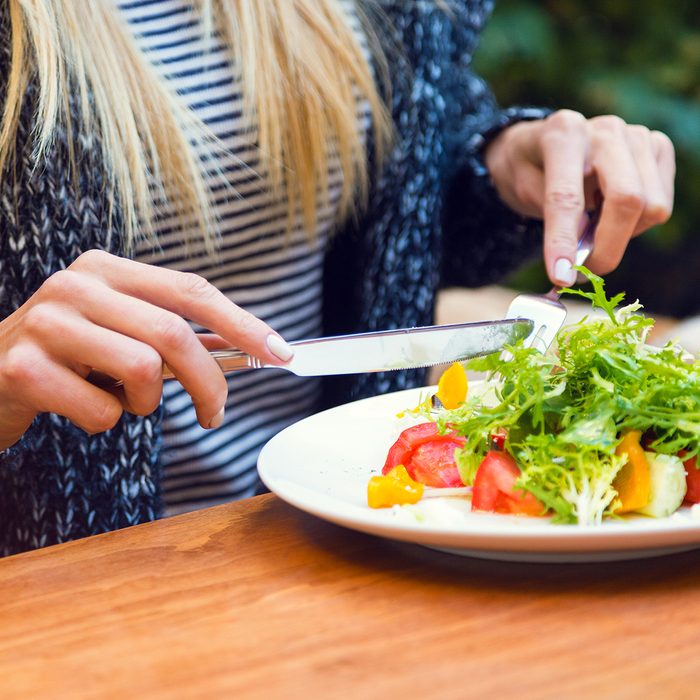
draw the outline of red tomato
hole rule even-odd
[[[504,430],[499,430],[491,435],[491,441],[492,445],[495,450],[500,451],[504,450],[505,440],[507,436],[507,432]]]
[[[389,451],[381,473],[386,474],[397,465],[403,464],[412,479],[429,486],[440,487],[463,486],[454,458],[454,451],[465,444],[465,439],[453,433],[440,434],[435,423],[429,422],[405,429]]]
[[[389,471],[400,464],[406,466],[406,462],[409,461],[414,448],[419,445],[438,436],[437,427],[435,423],[430,422],[417,425],[406,429],[402,431],[395,443],[390,447],[382,472],[385,476]]]
[[[688,503],[700,503],[700,469],[697,468],[697,457],[694,457],[683,462],[686,470],[686,476],[687,490],[684,501]],[[682,451],[680,454],[681,458],[686,454]]]
[[[546,509],[532,494],[515,488],[515,483],[520,475],[520,471],[514,459],[504,451],[489,451],[476,472],[472,495],[472,509],[491,512],[521,514],[537,516],[543,515]]]
[[[463,446],[464,441],[450,440],[441,441],[433,440],[417,447],[413,452],[410,462],[410,468],[413,473],[413,479],[428,486],[439,487],[459,487],[464,486],[454,459],[455,450]]]

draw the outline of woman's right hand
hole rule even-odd
[[[146,416],[158,407],[162,392],[162,367],[165,362],[192,398],[200,424],[207,429],[221,425],[228,387],[223,373],[185,319],[189,319],[220,336],[217,344],[235,346],[269,364],[282,365],[292,357],[292,349],[265,323],[234,304],[202,277],[142,264],[96,250],[84,253],[70,267],[51,276],[25,304],[0,323],[0,450],[16,443],[38,413],[51,412],[64,416],[91,435],[115,426],[123,411]],[[122,381],[122,387],[106,390],[86,380],[93,369]]]

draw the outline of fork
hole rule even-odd
[[[543,295],[520,294],[511,303],[506,314],[506,319],[519,318],[531,319],[534,323],[532,332],[523,342],[524,347],[534,347],[545,353],[554,340],[557,333],[563,325],[567,314],[566,308],[559,298],[560,287],[555,285],[550,291]],[[588,221],[578,242],[575,258],[575,265],[583,265],[592,250],[594,241],[594,232],[600,216],[600,206],[588,213]]]

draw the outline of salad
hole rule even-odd
[[[604,313],[563,328],[546,355],[519,343],[502,352],[468,362],[466,368],[487,373],[486,392],[469,392],[465,368],[457,362],[441,375],[437,393],[407,413],[425,420],[404,430],[389,451],[381,475],[372,477],[367,488],[370,507],[386,507],[414,503],[430,494],[470,497],[472,510],[551,518],[552,522],[593,525],[631,513],[660,518],[674,513],[683,503],[700,503],[700,470],[697,463],[700,446],[700,361],[672,343],[660,348],[645,342],[653,321],[641,315],[639,302],[620,307],[625,295],[606,296],[603,280],[583,267],[579,269],[592,283],[592,291],[565,288],[562,293],[583,296]]]

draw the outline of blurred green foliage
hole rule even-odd
[[[613,113],[632,123],[641,123],[669,134],[676,147],[678,163],[675,210],[671,221],[633,241],[619,269],[606,278],[610,291],[626,291],[628,300],[639,298],[649,311],[678,316],[700,313],[699,277],[700,269],[700,9],[696,0],[670,2],[652,0],[499,0],[475,58],[475,69],[489,81],[502,105],[531,104],[578,110],[588,116]],[[548,286],[540,263],[521,272],[510,281],[516,287],[541,290]]]

